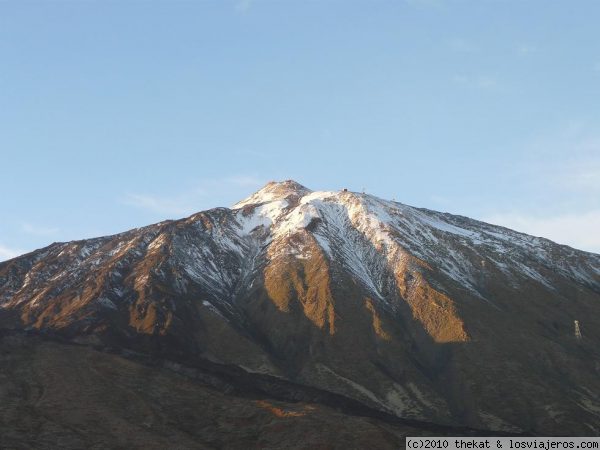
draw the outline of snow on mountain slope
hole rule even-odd
[[[550,275],[558,274],[600,290],[600,255],[586,254],[587,258],[581,258],[582,252],[538,238],[463,217],[413,207],[364,194],[344,191],[314,192],[290,180],[279,183],[271,183],[248,198],[234,205],[232,210],[219,208],[192,216],[184,221],[195,226],[172,236],[169,246],[175,261],[190,278],[211,287],[216,295],[225,298],[231,295],[240,276],[239,266],[248,266],[248,259],[256,259],[259,253],[266,255],[266,245],[304,230],[311,231],[328,257],[341,260],[378,298],[381,283],[380,270],[383,266],[406,265],[411,258],[418,258],[474,294],[482,297],[479,287],[482,273],[491,265],[511,278],[516,287],[521,280],[533,280],[552,289]],[[39,259],[51,253],[56,256],[55,265],[43,269],[52,271],[51,282],[66,278],[76,280],[78,274],[126,254],[136,259],[165,245],[166,235],[157,236],[158,231],[166,222],[141,229],[142,237],[129,232],[113,237],[63,244],[55,244],[35,257]],[[23,289],[40,274],[34,267],[19,288]],[[107,253],[101,247],[109,241],[117,242]],[[222,263],[227,260],[235,270],[229,271]],[[214,226],[202,226],[202,220],[215,222]]]
[[[468,218],[413,207],[360,193],[341,191],[312,191],[293,181],[271,183],[233,207],[210,209],[180,220],[167,221],[112,236],[57,244],[0,264],[0,322],[10,326],[64,332],[78,342],[93,342],[171,357],[202,358],[332,391],[394,415],[450,424],[525,430],[534,426],[549,430],[560,421],[584,433],[599,415],[579,405],[599,405],[598,358],[600,291],[600,256]],[[573,320],[580,320],[585,339],[577,341],[573,336]]]
[[[269,185],[233,207],[243,233],[262,226],[267,240],[280,238],[307,228],[312,223],[317,225],[313,232],[322,247],[330,257],[340,257],[351,271],[377,294],[379,281],[373,267],[373,252],[388,259],[387,265],[397,264],[412,255],[439,269],[445,275],[463,287],[480,296],[479,285],[482,273],[490,264],[514,279],[516,284],[523,279],[530,279],[550,287],[549,273],[556,273],[595,288],[600,288],[600,255],[588,254],[591,263],[578,257],[582,252],[554,244],[546,239],[533,237],[504,228],[466,218],[413,207],[368,195],[344,191],[332,192],[313,192],[291,181]],[[239,212],[250,208],[252,212],[247,215]]]

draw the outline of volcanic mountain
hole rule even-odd
[[[0,264],[0,327],[14,339],[37,340],[34,346],[71,345],[68,354],[93,350],[100,358],[128,356],[120,364],[146,358],[176,373],[211,373],[211,379],[227,378],[230,392],[252,391],[291,403],[304,401],[361,417],[360,411],[417,423],[521,433],[589,435],[600,433],[600,256],[468,218],[404,205],[361,193],[312,191],[294,181],[273,182],[231,208],[214,208],[180,220],[167,221],[112,236],[55,244]],[[574,320],[579,322],[581,335],[574,333]],[[287,426],[298,418],[290,413]]]

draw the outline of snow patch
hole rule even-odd
[[[101,297],[97,299],[97,303],[107,308],[117,310],[117,307],[114,302],[113,302],[109,299],[105,297]]]
[[[479,416],[481,420],[485,425],[485,427],[491,430],[510,432],[518,432],[523,431],[517,427],[490,413],[486,412],[480,411]]]
[[[332,375],[337,379],[341,381],[372,401],[388,409],[389,409],[373,392],[361,385],[349,379],[338,374],[330,368],[322,364],[318,363],[316,367],[318,371],[324,371]]]

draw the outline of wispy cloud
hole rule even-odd
[[[54,227],[46,227],[34,225],[29,223],[25,222],[21,224],[21,231],[28,234],[38,236],[49,236],[58,233],[61,229]]]
[[[469,82],[469,77],[468,77],[465,75],[459,74],[457,74],[452,77],[452,81],[455,83],[460,84],[465,84]]]
[[[147,194],[141,194],[127,193],[121,201],[124,204],[163,215],[182,215],[191,214],[194,210],[192,199],[193,195],[178,195],[174,197],[170,197]]]
[[[160,195],[144,193],[128,193],[120,199],[120,203],[164,216],[185,216],[216,205],[210,204],[213,198],[234,193],[240,196],[248,195],[250,191],[265,184],[264,180],[254,175],[235,175],[217,179],[208,179],[195,184],[192,188],[170,195]]]
[[[496,214],[483,218],[484,221],[494,224],[500,225],[535,236],[544,237],[561,244],[565,244],[583,250],[600,253],[600,216],[600,210],[579,213],[570,213],[551,216],[538,216],[520,212],[513,212]]]
[[[10,248],[0,244],[0,261],[4,261],[13,258],[22,254],[25,253],[24,251],[12,248]]]
[[[520,164],[527,172],[522,174],[543,185],[554,190],[561,190],[565,192],[574,192],[587,197],[594,196],[597,200],[600,192],[600,132],[597,127],[580,120],[570,120],[562,126],[545,134],[538,135],[524,145],[523,153],[524,159]]]
[[[447,41],[447,45],[451,51],[459,53],[474,53],[479,51],[479,47],[470,41],[462,38],[453,38]]]
[[[494,77],[484,76],[480,76],[482,77],[478,77],[475,81],[475,85],[480,88],[483,89],[489,89],[494,88],[498,85],[497,81]]]
[[[539,131],[520,146],[519,151],[520,155],[511,165],[511,177],[523,184],[516,189],[522,189],[520,198],[512,198],[513,206],[502,209],[489,210],[484,220],[518,230],[533,235],[545,237],[557,242],[589,251],[600,252],[600,169],[600,129],[598,123],[582,119],[571,119],[550,129]],[[527,198],[536,198],[528,202]]]
[[[600,156],[594,159],[592,158],[585,160],[573,162],[565,168],[565,174],[561,177],[563,183],[569,188],[581,191],[600,193]],[[599,146],[599,156],[600,154],[600,144]]]
[[[536,45],[528,44],[521,44],[517,46],[517,53],[522,56],[526,56],[537,52],[539,50],[538,49]]]
[[[253,5],[254,4],[254,0],[237,0],[235,3],[234,8],[237,13],[241,13],[242,14],[248,12]]]
[[[492,76],[481,75],[479,76],[470,76],[462,74],[457,74],[452,77],[452,81],[457,84],[462,85],[468,87],[480,89],[485,90],[489,90],[498,87],[498,82],[496,78]]]

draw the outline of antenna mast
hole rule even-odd
[[[578,320],[574,320],[574,331],[576,339],[581,340],[582,338],[581,332]]]

